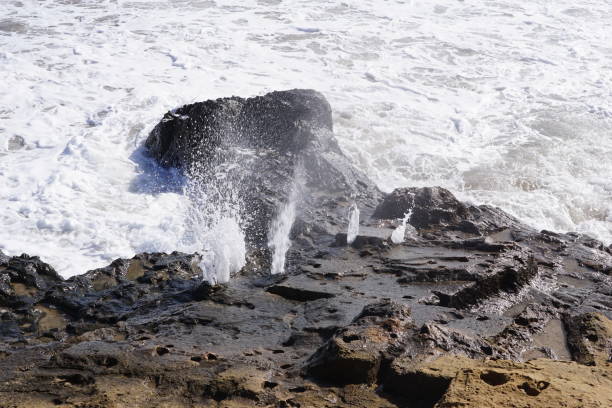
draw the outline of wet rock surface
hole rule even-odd
[[[282,186],[291,184],[296,163],[306,157],[319,162],[306,170],[305,192],[292,233],[286,274],[271,276],[249,264],[226,285],[211,285],[203,281],[199,254],[141,254],[65,280],[40,258],[0,255],[0,407],[376,407],[537,406],[604,407],[612,405],[610,356],[612,332],[611,248],[583,235],[534,230],[499,209],[459,202],[450,192],[440,188],[406,188],[385,196],[357,171],[343,170],[324,183],[316,178],[328,167],[348,164],[333,141],[329,108],[318,93],[293,91],[248,100],[232,98],[184,107],[166,116],[148,142],[153,155],[166,165],[188,165],[214,159],[206,149],[243,139],[224,141],[215,128],[237,123],[252,123],[256,140],[243,141],[264,167],[249,182]],[[267,212],[250,214],[249,226],[268,224],[276,202],[287,198],[283,188],[257,193]],[[352,245],[346,245],[347,208],[356,200],[362,212],[360,233]],[[390,237],[408,211],[412,213],[403,243],[393,243]],[[313,122],[326,129],[329,147],[340,165],[317,140]],[[214,131],[195,134],[199,123],[206,123]],[[244,193],[245,202],[256,193]]]

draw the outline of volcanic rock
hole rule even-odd
[[[391,194],[387,195],[380,205],[376,209],[373,215],[374,218],[383,219],[402,219],[410,211],[412,212],[409,223],[417,228],[425,228],[431,225],[440,225],[444,224],[457,223],[468,216],[468,211],[467,206],[456,199],[448,190],[438,187],[426,188],[402,188],[394,190]]]
[[[513,227],[518,230],[530,229],[520,223],[520,221],[497,208],[485,205],[475,206],[461,202],[449,191],[440,187],[428,187],[420,188],[413,187],[409,188],[399,188],[385,196],[384,200],[377,206],[372,216],[375,219],[402,219],[410,213],[409,223],[416,228],[421,229],[446,227],[446,229],[461,231],[479,236]]]

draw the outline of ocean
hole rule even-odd
[[[0,0],[0,249],[8,254],[36,254],[67,277],[143,251],[197,251],[208,234],[197,229],[189,215],[194,206],[183,192],[177,171],[159,169],[144,153],[141,144],[165,112],[187,103],[232,95],[247,97],[289,88],[313,88],[323,93],[332,104],[336,137],[347,156],[385,191],[402,186],[443,186],[470,203],[496,205],[536,228],[585,233],[612,244],[612,9],[611,1],[524,0],[500,1],[327,1],[271,0],[249,1],[173,0],[160,1],[86,0]]]

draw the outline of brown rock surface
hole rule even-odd
[[[501,360],[483,362],[448,356],[440,359],[422,368],[423,372],[433,376],[444,376],[452,379],[448,388],[435,407],[440,408],[469,407],[480,408],[517,407],[539,407],[543,408],[572,407],[596,407],[600,408],[612,406],[612,368],[609,364],[601,367],[590,367],[571,362],[567,362],[539,359],[524,363],[519,363]]]
[[[410,319],[410,308],[391,302],[382,302],[366,306],[351,324],[341,329],[316,352],[307,363],[307,370],[308,374],[332,383],[343,384],[363,383],[370,384],[376,382],[381,365],[385,359],[391,358],[393,353],[402,349],[405,337],[411,334],[413,325]]]
[[[600,313],[586,313],[578,316],[566,316],[565,320],[565,324],[567,332],[567,342],[574,359],[581,364],[592,365],[604,365],[612,361],[612,321]]]

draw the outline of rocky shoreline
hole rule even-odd
[[[186,106],[167,114],[145,142],[152,156],[164,166],[177,166],[200,185],[216,186],[222,199],[235,198],[247,241],[247,264],[226,283],[216,285],[203,281],[200,254],[139,254],[131,259],[118,259],[106,267],[64,280],[38,257],[0,255],[0,407],[424,407],[606,407],[612,405],[612,248],[581,234],[536,231],[495,207],[463,203],[443,188],[404,188],[385,195],[345,159],[333,136],[331,107],[317,91],[291,90],[249,99],[233,97]],[[284,274],[270,275],[269,226],[298,179],[302,179]],[[361,220],[358,236],[347,245],[347,211],[353,203],[360,208]],[[390,237],[408,213],[404,242],[394,243]],[[219,169],[227,169],[220,183]]]

